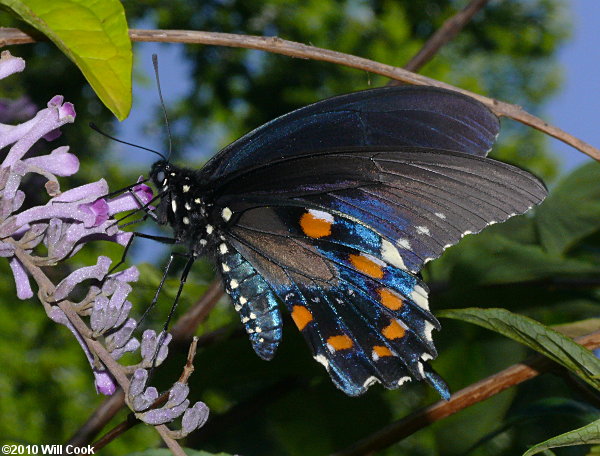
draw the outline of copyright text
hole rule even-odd
[[[2,455],[59,455],[63,454],[74,455],[94,455],[94,448],[90,445],[81,447],[72,445],[50,444],[46,445],[42,444],[39,445],[35,444],[31,445],[13,444],[4,444],[2,447]]]

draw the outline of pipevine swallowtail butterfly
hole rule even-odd
[[[547,193],[543,183],[526,171],[486,157],[499,133],[499,119],[480,102],[455,92],[429,87],[389,87],[362,91],[327,99],[286,114],[248,133],[222,150],[200,170],[176,166],[163,159],[153,164],[150,177],[159,191],[160,201],[155,212],[159,223],[171,225],[176,242],[188,246],[189,267],[197,256],[211,256],[258,357],[270,361],[282,337],[281,302],[305,338],[315,359],[325,367],[336,386],[350,396],[360,395],[376,382],[393,389],[412,379],[426,380],[446,399],[450,392],[441,378],[427,363],[436,356],[431,331],[441,327],[428,308],[428,288],[418,274],[422,266],[467,235],[526,211],[543,200]]]

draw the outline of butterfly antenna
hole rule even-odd
[[[162,159],[167,160],[167,158],[161,153],[155,150],[151,149],[131,143],[117,138],[110,135],[103,131],[97,126],[92,122],[90,122],[89,125],[93,130],[110,139],[120,143],[128,145],[133,147],[151,152],[161,157]]]
[[[172,138],[170,126],[166,109],[162,94],[159,75],[158,64],[158,59],[157,54],[152,54],[152,60],[154,68],[155,75],[158,93],[162,109],[164,114],[165,122],[167,130],[169,145],[167,159],[170,158],[172,150]]]

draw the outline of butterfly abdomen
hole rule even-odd
[[[233,302],[234,308],[238,313],[255,351],[263,359],[268,360],[272,359],[282,336],[282,320],[278,307],[276,297],[267,283],[251,264],[247,261],[229,244],[221,241],[217,247],[216,260],[220,270],[225,290]]]

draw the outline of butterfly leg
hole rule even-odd
[[[140,206],[139,210],[143,210],[147,216],[151,217],[155,222],[158,222],[158,217],[150,207],[150,203],[157,199],[159,197],[152,198],[149,202],[145,203],[142,200],[133,189],[134,188],[129,188],[128,191],[132,196],[136,200]]]
[[[137,324],[138,328],[156,304],[158,300],[159,295],[163,287],[174,259],[177,256],[189,256],[186,254],[182,254],[177,252],[173,252],[170,256],[166,266],[165,267],[161,280],[153,298],[150,304],[146,309],[139,320]],[[180,292],[182,287],[184,285],[180,285]]]
[[[150,179],[144,179],[140,181],[135,183],[136,184],[131,184],[125,187],[107,194],[102,197],[103,198],[111,198],[120,194],[127,191],[131,191],[134,188],[141,184],[143,184],[149,180]]]
[[[147,217],[151,217],[155,222],[159,223],[158,218],[154,211],[155,210],[150,209],[150,205],[162,196],[160,195],[156,196],[146,203],[143,202],[136,193],[131,190],[129,190],[133,197],[140,205],[140,207],[125,215],[115,220],[117,224],[137,213],[144,210],[145,214],[141,219],[143,222]],[[121,228],[132,223],[128,223],[124,225],[119,225]]]
[[[149,239],[165,244],[175,244],[179,243],[179,239],[160,236],[151,235],[143,233],[137,232],[133,232],[131,237],[127,243],[123,252],[121,258],[117,264],[111,268],[108,274],[112,274],[114,271],[124,263],[127,255],[133,242],[134,238],[138,237],[139,238]]]
[[[122,229],[129,226],[141,223],[147,220],[149,216],[148,214],[144,214],[143,216],[139,218],[123,224],[119,225],[119,228]]]
[[[197,257],[195,253],[181,255],[188,258],[180,278],[180,282],[178,290],[174,301],[171,307],[169,314],[165,323],[163,331],[166,331],[170,322],[175,311],[181,294],[185,283],[187,279],[189,272]]]
[[[168,265],[158,290],[151,306],[155,305],[159,293],[165,280],[165,278],[174,256],[184,256],[188,258],[181,275],[179,287],[177,293],[170,310],[167,319],[164,324],[161,332],[159,338],[153,358],[153,368],[158,355],[159,350],[162,345],[167,334],[168,327],[176,309],[181,294],[191,268],[197,257],[194,253],[189,254],[171,254]],[[147,313],[148,309],[144,315]]]

